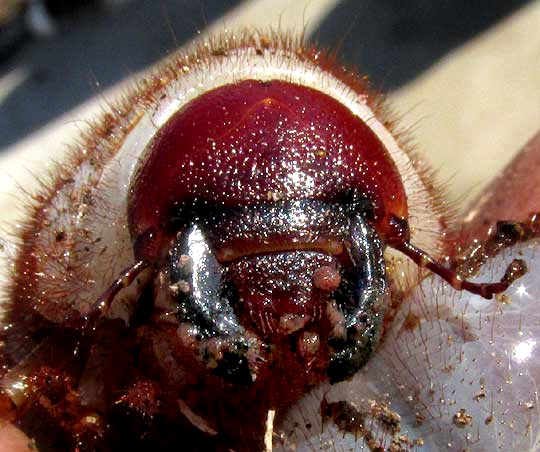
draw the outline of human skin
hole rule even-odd
[[[540,211],[540,133],[532,137],[516,156],[499,175],[495,177],[479,196],[468,206],[463,215],[463,230],[461,234],[461,243],[469,243],[474,239],[482,240],[487,236],[489,229],[498,220],[525,221],[532,214]]]

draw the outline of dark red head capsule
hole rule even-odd
[[[306,354],[305,336],[317,338],[309,353],[314,355],[329,346],[330,359],[328,375],[335,382],[355,373],[366,361],[378,340],[387,294],[383,248],[388,244],[412,256],[419,264],[445,271],[409,243],[407,198],[401,176],[393,159],[373,129],[339,101],[319,90],[282,80],[244,80],[210,90],[182,107],[156,134],[132,183],[128,206],[129,225],[137,259],[160,267],[160,285],[178,305],[180,342],[191,347],[207,366],[234,382],[249,383],[256,378],[260,366],[269,360],[269,346],[280,341],[282,335],[296,337],[296,348]]]
[[[159,130],[149,147],[148,156],[135,176],[129,199],[129,222],[137,259],[158,264],[167,277],[170,294],[180,306],[181,338],[184,343],[196,344],[197,353],[230,379],[247,383],[256,377],[258,363],[268,359],[264,350],[275,335],[300,335],[297,346],[303,349],[302,334],[320,335],[321,325],[327,324],[332,352],[330,377],[337,381],[356,371],[369,355],[379,335],[386,288],[382,243],[393,236],[392,218],[407,219],[407,201],[400,174],[378,137],[367,125],[336,100],[318,90],[280,80],[263,81],[247,80],[211,90],[183,107]],[[213,347],[218,338],[220,347]]]
[[[319,200],[330,204],[347,198],[366,201],[371,204],[370,214],[381,237],[392,236],[391,217],[407,218],[407,201],[400,174],[381,141],[371,129],[342,104],[321,91],[283,81],[267,81],[248,80],[218,88],[199,97],[180,110],[159,131],[151,144],[149,153],[132,186],[129,211],[131,233],[137,240],[136,255],[142,259],[155,260],[165,241],[176,235],[174,221],[181,221],[186,212],[196,207],[209,210],[208,206],[231,208],[266,205],[302,200]],[[247,250],[237,252],[241,255],[251,252]]]

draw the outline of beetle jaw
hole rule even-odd
[[[193,324],[185,322],[179,325],[177,335],[181,345],[191,351],[205,368],[227,381],[244,386],[249,385],[256,381],[261,367],[268,359],[268,346],[253,333],[247,332],[243,335],[229,336],[220,336],[201,338],[200,330]]]
[[[221,281],[223,285],[219,290],[227,295],[222,299],[233,307],[227,320],[234,324],[228,325],[224,322],[203,325],[191,311],[193,300],[189,301],[188,306],[181,306],[179,315],[178,339],[182,348],[193,356],[206,370],[235,385],[250,385],[273,375],[277,367],[283,375],[292,373],[293,369],[306,369],[302,378],[309,380],[310,384],[321,379],[328,364],[328,347],[326,339],[332,331],[341,329],[331,322],[343,322],[343,316],[328,317],[326,305],[332,304],[331,291],[318,289],[312,280],[312,274],[322,268],[326,274],[333,258],[320,252],[308,251],[287,251],[265,255],[248,256],[226,265]],[[326,284],[333,288],[330,271],[330,281],[323,275],[318,275],[319,285]],[[309,271],[301,271],[307,266]]]
[[[255,381],[270,367],[300,368],[320,379],[328,375],[334,383],[348,377],[367,361],[378,341],[387,294],[382,244],[373,228],[359,215],[349,220],[347,239],[341,242],[342,252],[336,256],[320,250],[291,249],[247,256],[223,264],[219,263],[202,230],[196,225],[179,234],[170,252],[170,262],[165,278],[160,278],[169,294],[171,307],[176,304],[179,327],[177,333],[181,346],[192,354],[206,369],[233,383],[246,385]],[[335,370],[343,365],[344,371]]]

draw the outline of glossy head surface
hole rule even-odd
[[[313,88],[278,80],[266,81],[246,80],[209,91],[187,104],[161,128],[150,145],[146,159],[133,181],[129,204],[131,235],[136,241],[147,235],[154,238],[143,244],[147,249],[136,250],[140,258],[154,260],[162,240],[176,233],[183,218],[189,217],[195,209],[212,210],[214,206],[232,208],[267,203],[275,203],[299,200],[319,200],[342,203],[348,199],[364,199],[364,207],[376,227],[384,235],[390,215],[407,218],[407,199],[398,169],[381,141],[368,125],[337,100]]]

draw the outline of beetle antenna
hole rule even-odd
[[[513,282],[524,274],[527,270],[525,262],[520,259],[514,259],[507,268],[504,275],[498,282],[490,283],[474,283],[463,279],[454,271],[437,262],[424,251],[416,247],[406,240],[401,242],[393,243],[392,247],[402,252],[415,262],[419,267],[426,268],[430,270],[441,277],[457,290],[464,290],[481,296],[487,299],[491,299],[495,295],[505,291]]]

